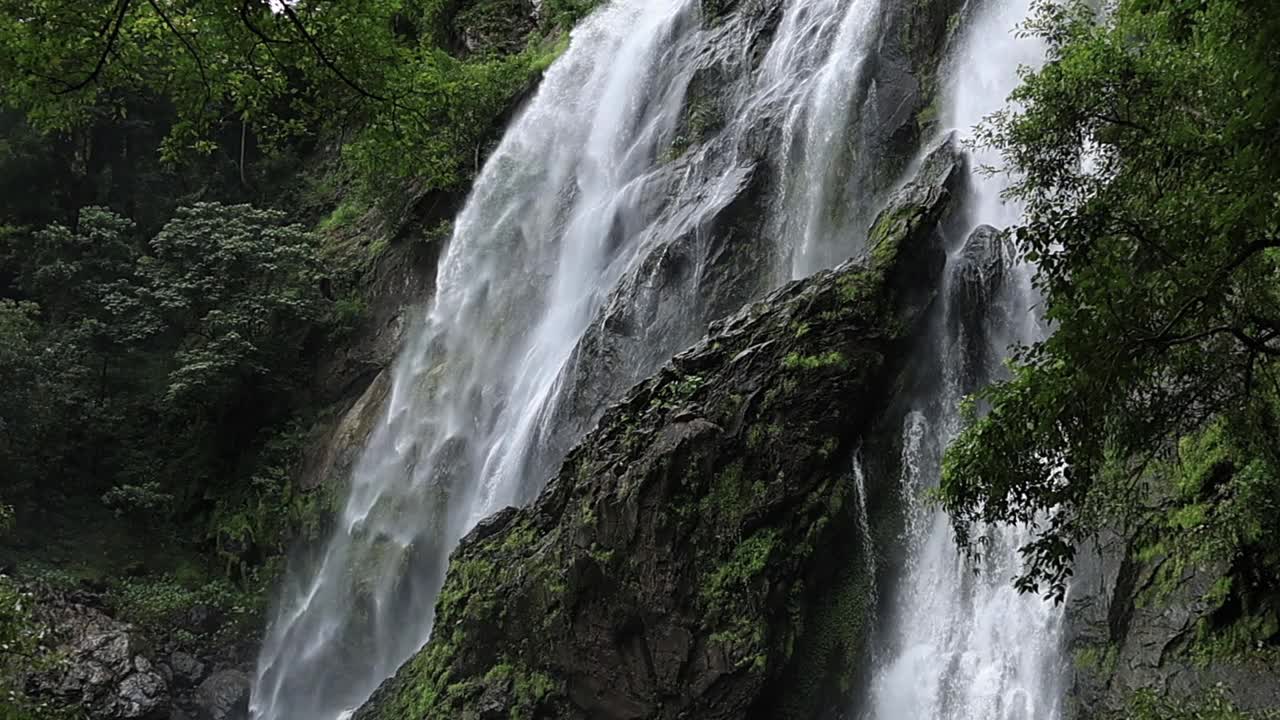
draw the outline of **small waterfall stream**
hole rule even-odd
[[[476,182],[438,269],[437,295],[410,331],[393,371],[391,396],[355,467],[338,526],[310,560],[292,563],[264,641],[249,710],[255,720],[337,720],[356,707],[427,640],[449,555],[461,537],[486,515],[535,496],[567,450],[627,388],[703,334],[709,322],[773,288],[859,253],[886,174],[866,141],[876,130],[878,91],[873,68],[888,0],[773,0],[714,23],[702,21],[700,0],[614,0],[577,26],[568,48],[506,133]],[[998,715],[940,712],[954,691],[904,694],[901,683],[932,676],[982,698],[1009,691],[977,682],[1011,661],[1005,654],[981,655],[974,617],[1007,609],[990,604],[1011,573],[993,574],[989,591],[968,593],[974,582],[955,557],[945,520],[920,509],[905,589],[882,653],[887,667],[875,680],[876,718],[984,718]],[[993,58],[957,56],[948,124],[964,128],[1003,101],[1020,49]],[[911,417],[920,440],[910,487],[934,481],[939,445],[954,432],[954,404],[971,386],[956,380]],[[762,206],[752,248],[725,227],[726,208],[744,200]],[[703,81],[702,71],[716,84],[706,138],[693,138],[690,95]],[[974,221],[1005,224],[991,189],[975,193]],[[983,14],[973,30],[1004,43],[1005,26]],[[1025,0],[992,0],[990,6],[1008,15],[1025,12]],[[1021,598],[1005,604],[1043,615],[1045,633],[1053,613]],[[937,357],[945,369],[957,350],[941,340]],[[1026,301],[1016,298],[1005,305],[1025,317]],[[1017,639],[1011,646],[1049,658]],[[1030,330],[991,341],[1031,337]],[[997,85],[979,87],[991,71]],[[1005,713],[1002,718],[1050,717]]]
[[[1021,528],[990,529],[980,573],[956,551],[949,517],[924,503],[925,494],[938,483],[942,451],[960,429],[960,402],[967,395],[1003,375],[1002,361],[1011,345],[1031,343],[1045,336],[1033,310],[1036,299],[1031,283],[1032,268],[1014,258],[1011,247],[988,224],[1005,227],[1017,220],[1019,208],[1001,202],[999,177],[976,176],[965,205],[971,232],[953,247],[940,317],[929,340],[928,361],[919,371],[934,378],[904,422],[901,487],[907,511],[906,564],[892,608],[871,689],[868,716],[877,720],[1056,720],[1061,717],[1059,632],[1060,610],[1037,597],[1018,594],[1010,581],[1020,570],[1019,548],[1029,537]],[[1038,40],[1017,37],[1012,30],[1029,12],[1029,0],[1007,0],[981,5],[948,67],[950,82],[944,97],[943,123],[965,134],[987,114],[1000,109],[1017,83],[1019,65],[1035,66],[1044,55]],[[977,156],[973,165],[996,164],[1000,158]]]

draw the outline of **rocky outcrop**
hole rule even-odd
[[[243,672],[236,670],[223,670],[210,676],[200,685],[195,694],[196,704],[200,712],[200,720],[240,720],[247,717],[250,683],[248,676]]]
[[[768,241],[769,233],[792,222],[781,218],[780,196],[798,159],[786,136],[788,106],[761,98],[744,106],[744,93],[750,93],[789,6],[780,0],[703,0],[684,22],[700,22],[704,31],[687,47],[672,51],[676,62],[687,65],[683,106],[660,164],[645,182],[664,205],[648,225],[656,231],[645,242],[644,256],[629,268],[574,350],[539,447],[552,448],[540,456],[558,459],[594,425],[611,401],[662,365],[671,355],[704,335],[710,322],[725,317],[779,285],[782,247]],[[870,31],[879,39],[859,68],[851,95],[858,105],[842,130],[847,140],[833,146],[842,177],[829,179],[830,186],[845,188],[830,195],[827,213],[846,219],[847,232],[831,228],[829,234],[848,244],[830,256],[830,265],[855,253],[866,225],[935,129],[916,118],[932,101],[937,70],[962,0],[915,0],[909,3],[885,3]],[[525,500],[555,468],[533,466]],[[807,185],[798,189],[803,195],[816,190]]]
[[[526,47],[529,35],[533,32],[539,19],[539,9],[532,0],[477,0],[465,4],[454,20],[455,31],[462,46],[468,53],[489,52],[516,53]]]
[[[860,667],[872,606],[872,579],[860,558],[873,551],[858,528],[859,489],[848,463],[862,436],[875,422],[910,339],[934,297],[944,260],[940,228],[964,168],[950,143],[927,160],[917,181],[904,189],[876,221],[870,257],[789,285],[712,328],[710,334],[609,410],[531,507],[505,510],[473,530],[455,554],[437,608],[436,630],[429,644],[356,713],[357,720],[414,720],[420,718],[809,718],[839,702]]]
[[[947,316],[949,337],[957,338],[960,366],[954,370],[961,373],[966,390],[974,389],[989,382],[991,378],[981,377],[981,369],[1000,365],[1010,336],[1011,322],[1022,320],[1001,306],[1015,260],[1014,248],[1005,234],[989,225],[981,225],[970,234],[954,259],[947,292],[948,309]]]
[[[56,652],[62,659],[47,672],[29,676],[27,690],[32,696],[55,701],[59,705],[81,708],[91,720],[159,720],[167,717],[172,702],[166,668],[162,667],[141,634],[131,625],[119,622],[89,606],[61,598],[55,599],[45,593],[41,610],[42,619],[56,634]]]
[[[1141,559],[1134,543],[1123,534],[1111,532],[1079,550],[1066,612],[1066,643],[1073,662],[1068,695],[1075,720],[1094,720],[1125,716],[1124,710],[1136,691],[1145,690],[1164,698],[1198,701],[1217,687],[1242,711],[1272,711],[1280,706],[1280,662],[1264,654],[1238,659],[1194,657],[1193,644],[1203,623],[1212,626],[1211,614],[1218,608],[1205,600],[1221,568],[1185,568],[1164,594],[1153,593],[1164,559]]]
[[[200,657],[183,650],[168,650],[135,625],[118,620],[104,611],[99,597],[83,591],[64,592],[39,587],[33,594],[40,627],[48,628],[47,653],[25,679],[25,691],[31,698],[60,707],[77,709],[87,720],[171,720],[194,717],[204,720],[246,720],[249,681],[243,672],[226,667],[226,659],[216,654]],[[179,629],[191,636],[201,631],[200,617],[193,617]]]

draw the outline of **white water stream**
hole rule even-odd
[[[956,550],[949,517],[922,502],[926,492],[937,484],[942,450],[960,429],[960,399],[1001,374],[999,362],[1011,344],[1038,341],[1044,333],[1033,312],[1032,269],[1005,252],[1001,265],[1004,281],[999,291],[987,299],[983,334],[973,337],[956,318],[973,308],[958,307],[951,293],[932,342],[939,381],[931,397],[921,398],[903,428],[903,493],[909,516],[906,535],[907,563],[897,594],[889,603],[888,634],[876,663],[867,715],[877,720],[1057,720],[1061,715],[1060,609],[1032,595],[1018,595],[1011,582],[1022,566],[1017,548],[1030,538],[1020,527],[991,530],[979,574]],[[985,116],[1001,108],[1018,81],[1017,68],[1038,65],[1045,50],[1036,38],[1018,38],[1012,29],[1026,17],[1030,0],[1000,0],[979,6],[955,55],[944,68],[950,80],[945,91],[942,121],[965,136]],[[972,230],[979,222],[1005,228],[1018,219],[1019,207],[1002,202],[1000,176],[976,175],[965,209]],[[999,158],[978,154],[972,165],[998,164]],[[950,258],[954,282],[959,246]]]
[[[551,69],[478,177],[438,270],[437,295],[408,335],[393,373],[389,401],[357,463],[337,528],[310,560],[292,563],[262,648],[250,706],[254,720],[336,720],[360,703],[427,640],[449,553],[465,533],[494,510],[529,499],[605,404],[701,333],[719,311],[706,244],[711,223],[757,173],[769,173],[768,221],[753,268],[754,295],[858,253],[873,206],[875,160],[859,142],[877,99],[866,61],[878,43],[884,0],[786,0],[764,57],[752,61],[752,37],[738,25],[703,23],[698,0],[615,0],[576,27],[570,47]],[[1048,612],[1022,598],[991,606],[1010,573],[992,579],[991,591],[963,594],[973,583],[956,560],[942,518],[922,518],[896,639],[885,646],[886,669],[874,686],[881,720],[998,717],[994,715],[938,712],[942,691],[907,691],[896,678],[932,673],[940,685],[963,678],[945,667],[973,665],[971,695],[1011,692],[977,683],[1010,659],[976,639],[991,613],[1025,607],[1028,623],[1017,631],[1006,613],[998,622],[1011,633],[1047,630]],[[957,127],[998,106],[1012,81],[1013,49],[992,57],[957,57],[950,118]],[[723,70],[722,117],[713,139],[674,158],[694,69],[710,57]],[[644,302],[647,321],[632,321],[625,349],[597,362],[583,348],[615,340],[604,328]],[[684,256],[695,269],[672,279],[656,269],[669,257]],[[920,415],[936,439],[953,433],[954,417]],[[1022,13],[1023,0],[993,0],[993,8]],[[1016,634],[1007,649],[1036,653]],[[606,377],[580,386],[584,370]],[[981,221],[1003,223],[982,204]],[[1004,36],[991,29],[990,45],[1004,46]],[[907,615],[926,612],[915,625]],[[1050,716],[1006,714],[1009,719]]]

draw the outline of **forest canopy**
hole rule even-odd
[[[552,0],[543,11],[545,32],[531,35],[512,25],[512,3],[497,0],[461,8],[452,0],[290,0],[1,0],[0,5],[0,104],[19,112],[38,130],[69,132],[97,118],[125,119],[141,111],[136,100],[168,106],[174,117],[161,148],[164,158],[174,163],[188,155],[214,153],[222,136],[243,166],[248,144],[274,150],[324,129],[343,128],[359,135],[345,150],[351,172],[365,182],[412,177],[435,187],[452,188],[463,182],[478,150],[507,106],[554,57],[564,29],[595,4],[584,0]]]

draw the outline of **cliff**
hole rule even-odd
[[[916,180],[896,195],[870,231],[873,242],[868,258],[787,286],[722,323],[607,412],[532,506],[504,511],[475,529],[455,552],[437,610],[436,630],[430,642],[355,715],[359,719],[551,717],[561,718],[810,717],[838,699],[860,667],[875,580],[858,559],[873,551],[858,518],[884,494],[860,486],[849,459],[874,424],[904,364],[903,351],[934,296],[944,262],[940,226],[947,214],[964,165],[949,142],[929,157]]]

